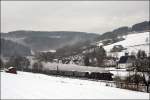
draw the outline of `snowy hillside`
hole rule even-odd
[[[149,52],[149,46],[150,44],[149,39],[149,35],[150,33],[149,32],[146,32],[142,33],[138,33],[130,34],[122,37],[126,39],[124,40],[110,45],[108,45],[104,47],[108,52],[112,49],[114,45],[121,45],[126,48],[128,49],[124,51],[125,52],[125,51],[131,53],[131,52],[135,52],[135,54],[138,50],[142,50],[146,51],[147,55]],[[120,53],[119,54],[119,55],[123,55],[124,53],[122,52]]]
[[[36,74],[24,72],[18,72],[18,74],[13,74],[2,72],[1,73],[1,98],[4,99],[67,99],[71,98],[76,99],[149,99],[149,95],[148,93],[138,92],[127,90],[111,87],[106,87],[104,83],[91,81],[67,78],[50,76],[40,74]]]

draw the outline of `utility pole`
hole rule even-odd
[[[59,59],[57,62],[57,68],[56,66],[57,70],[56,68],[57,72],[57,76],[58,74],[58,67]]]
[[[57,76],[58,74],[58,64],[57,66]]]

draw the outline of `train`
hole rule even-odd
[[[47,64],[43,69],[44,73],[51,75],[57,75],[71,77],[85,78],[92,79],[101,80],[105,80],[112,81],[113,80],[112,75],[113,77],[113,74],[103,68],[99,67],[83,66],[74,65],[70,64],[59,64],[55,63],[57,64],[49,63],[51,64]]]

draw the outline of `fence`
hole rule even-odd
[[[109,81],[111,82],[107,81],[106,84],[106,86],[109,86],[119,88],[131,90],[145,92],[147,92],[147,86],[144,84],[138,84],[138,85],[134,83],[129,83],[121,82]],[[150,93],[150,88],[149,86],[148,92]]]

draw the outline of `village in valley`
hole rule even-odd
[[[1,32],[1,47],[0,62],[1,84],[1,99],[149,99],[150,87],[150,25],[150,21],[143,21],[141,22],[135,23],[130,26],[120,26],[108,31],[101,34],[88,32],[70,31],[41,31],[23,30],[19,30],[7,32]]]

